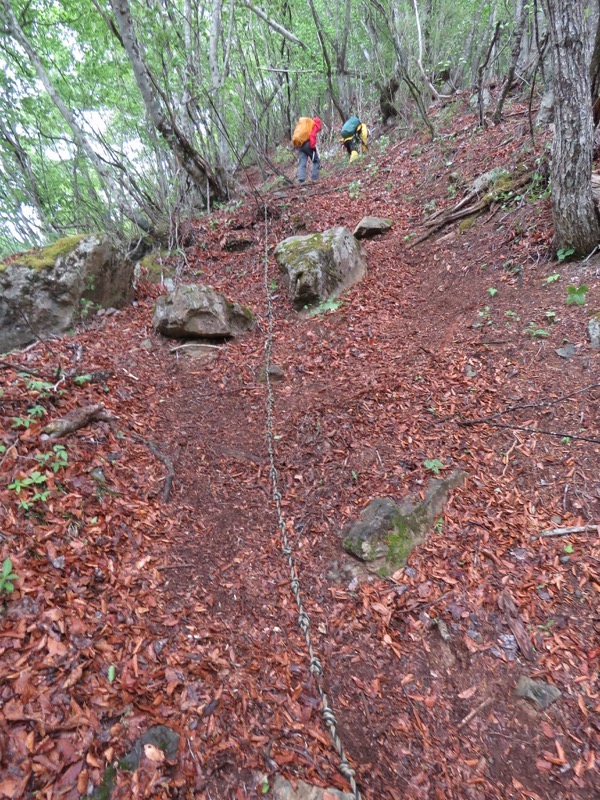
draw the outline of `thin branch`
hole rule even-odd
[[[591,525],[578,526],[552,529],[541,532],[540,536],[547,537],[560,536],[586,532],[589,531],[595,531],[600,532],[600,524],[589,524]]]
[[[511,424],[505,424],[491,421],[490,419],[480,419],[476,420],[471,420],[457,421],[457,424],[464,427],[480,424],[486,424],[494,427],[512,430],[519,430],[527,432],[535,433],[574,440],[585,441],[600,444],[600,439],[582,436],[566,432],[549,431],[549,430]]]

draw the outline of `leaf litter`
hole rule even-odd
[[[598,356],[586,344],[582,309],[566,303],[561,280],[548,284],[552,230],[549,200],[526,204],[406,250],[405,239],[420,230],[424,203],[449,197],[441,147],[417,136],[370,157],[380,174],[367,173],[367,162],[324,176],[318,191],[292,189],[283,203],[269,195],[268,246],[300,230],[355,224],[367,213],[394,219],[392,232],[366,244],[370,272],[331,313],[300,319],[288,306],[273,260],[268,267],[275,282],[274,359],[285,376],[275,387],[276,454],[285,514],[315,641],[344,742],[365,798],[588,798],[598,792],[598,599],[599,445],[567,435],[598,436]],[[0,561],[11,558],[15,589],[4,596],[0,632],[0,797],[230,798],[261,796],[265,774],[347,791],[320,715],[276,527],[265,442],[264,333],[266,322],[262,282],[263,215],[250,195],[242,208],[189,224],[186,281],[200,268],[203,280],[254,310],[257,329],[204,361],[188,358],[150,330],[155,287],[140,284],[136,306],[89,321],[77,334],[3,357]],[[424,490],[434,461],[442,474],[459,466],[469,474],[426,541],[393,577],[363,582],[332,576],[332,566],[342,558],[340,530],[376,496],[401,497]],[[472,136],[473,119],[457,119],[447,145],[466,176],[486,171],[491,152],[503,163],[516,160],[526,137],[518,118]],[[515,694],[521,676],[554,686],[562,696],[544,711]],[[44,436],[43,427],[101,403],[102,414],[59,440]],[[522,427],[563,431],[562,438],[486,424],[459,424],[484,418]],[[221,246],[230,228],[248,233],[249,246],[237,253]],[[350,205],[341,185],[359,169],[365,191]],[[547,340],[522,332],[558,309]],[[177,737],[175,749],[143,737],[160,725]],[[589,307],[600,302],[599,282],[586,274]],[[578,347],[568,362],[553,352],[566,338]],[[563,537],[543,537],[541,532],[562,527],[582,528]],[[139,742],[145,757],[118,768]],[[170,462],[174,472],[168,503],[162,500]],[[40,485],[8,488],[36,472]],[[57,440],[66,448],[67,460],[55,458]],[[23,422],[36,404],[47,412]]]

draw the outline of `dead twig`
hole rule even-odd
[[[486,697],[481,703],[465,716],[457,726],[458,730],[459,730],[465,726],[492,701],[492,697]]]
[[[541,532],[540,535],[544,537],[549,537],[566,535],[591,531],[596,531],[600,533],[600,524],[591,524],[589,525],[579,526],[559,528],[552,529]]]
[[[487,424],[493,427],[502,428],[512,430],[519,430],[527,432],[558,437],[573,440],[587,441],[593,443],[600,444],[600,439],[589,437],[581,436],[567,432],[551,431],[544,429],[495,422],[491,419],[467,420],[457,421],[458,425],[465,427],[478,424]]]

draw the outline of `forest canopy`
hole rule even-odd
[[[428,110],[432,102],[449,102],[464,89],[476,94],[491,84],[501,87],[492,119],[501,121],[503,101],[510,90],[542,94],[550,80],[547,13],[536,0],[339,0],[308,0],[308,6],[285,0],[192,2],[188,0],[32,0],[0,0],[2,87],[0,99],[0,252],[7,253],[66,235],[103,229],[134,237],[233,198],[240,168],[252,162],[266,174],[273,168],[272,153],[278,145],[287,146],[297,116],[320,114],[332,142],[346,114],[365,114],[372,124],[397,136],[416,124],[436,133]],[[588,63],[592,58],[597,18],[596,4],[590,4],[595,13],[582,16]]]

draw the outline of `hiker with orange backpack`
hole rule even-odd
[[[366,125],[360,121],[359,117],[352,115],[343,125],[341,131],[342,142],[348,153],[350,163],[354,161],[359,155],[360,149],[364,153],[367,149],[368,129]]]
[[[312,167],[311,176],[312,180],[318,180],[321,164],[317,148],[317,136],[322,128],[322,123],[319,117],[310,118],[308,117],[301,117],[297,124],[292,137],[292,143],[298,151],[299,162],[298,163],[298,182],[301,183],[305,182],[308,160],[310,159],[312,163]]]

